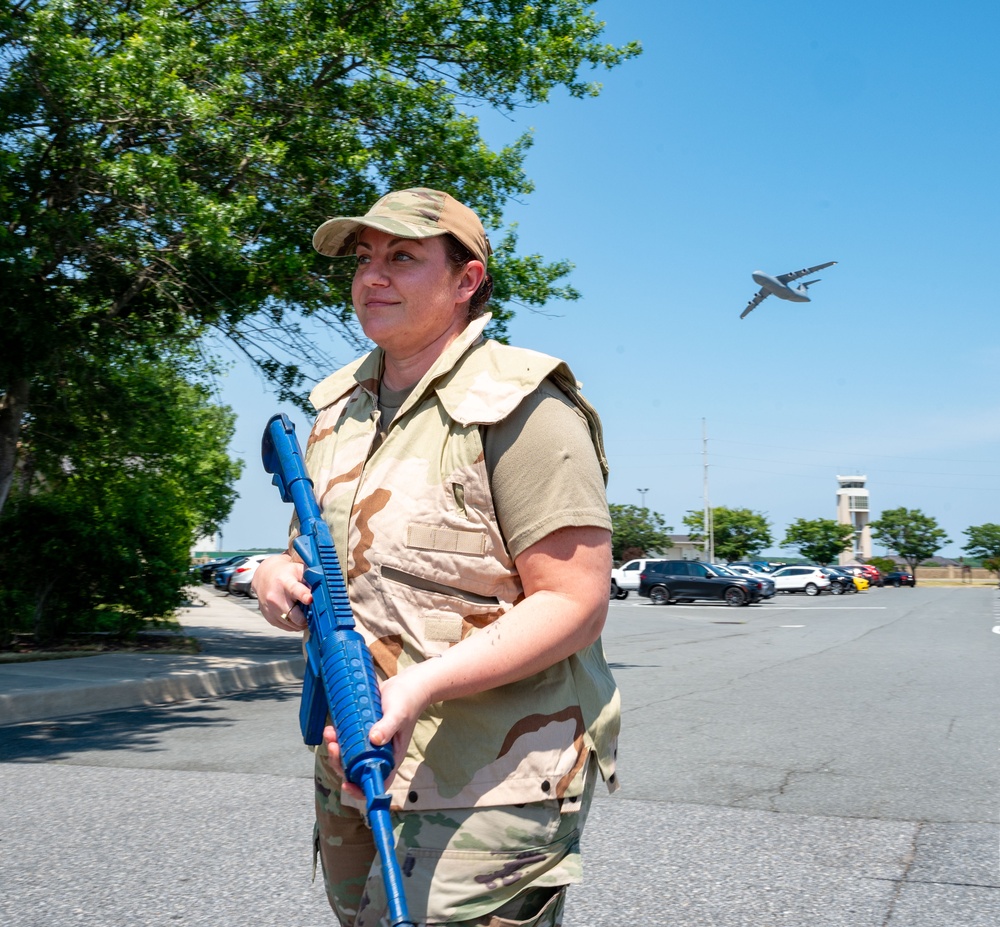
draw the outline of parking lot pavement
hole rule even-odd
[[[621,687],[625,714],[620,754],[622,790],[613,797],[598,791],[583,840],[584,882],[569,889],[566,927],[989,927],[1000,925],[1000,873],[997,869],[995,659],[989,648],[1000,639],[1000,595],[929,590],[845,598],[783,597],[773,604],[740,609],[715,604],[659,607],[631,599],[613,603],[604,643]],[[267,693],[95,717],[64,725],[24,725],[19,760],[0,762],[0,815],[9,847],[0,882],[0,922],[16,927],[63,925],[137,927],[237,927],[249,922],[317,927],[331,922],[320,883],[311,882],[312,784],[293,719],[297,692],[290,687],[275,699]],[[268,633],[249,602],[221,599],[205,604],[186,619],[219,654]],[[733,611],[750,616],[740,627],[728,627]],[[59,848],[59,878],[50,878],[54,847]],[[267,647],[288,646],[288,636],[273,636]]]

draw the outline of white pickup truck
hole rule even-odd
[[[610,591],[611,599],[625,599],[630,591],[638,591],[640,582],[640,574],[647,564],[661,558],[646,558],[644,559],[634,559],[626,562],[620,567],[612,569]]]

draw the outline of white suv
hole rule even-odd
[[[611,582],[611,594],[613,598],[623,599],[627,597],[629,591],[638,591],[640,583],[640,575],[647,564],[663,558],[646,558],[642,559],[634,559],[626,562],[621,567],[612,569]]]
[[[830,578],[817,567],[811,566],[785,566],[768,575],[775,585],[776,591],[781,593],[804,592],[809,595],[815,596],[826,590],[830,589],[831,583]]]

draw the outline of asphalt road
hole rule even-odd
[[[780,595],[759,606],[732,608],[724,605],[654,606],[631,598],[615,609],[605,645],[625,698],[623,762],[630,795],[637,798],[866,819],[955,823],[996,822],[1000,678],[997,663],[1000,636],[993,634],[995,589],[882,589],[851,596]]]
[[[566,927],[637,925],[714,927],[995,927],[1000,921],[997,807],[998,790],[1000,597],[994,588],[915,588],[839,597],[777,597],[771,604],[739,609],[710,605],[656,607],[634,597],[612,604],[604,640],[623,695],[624,723],[619,755],[623,790],[595,801],[584,843],[586,882],[569,893]],[[295,687],[153,709],[139,709],[0,728],[0,923],[13,927],[209,925],[331,925],[321,888],[310,883],[311,759],[297,737]]]

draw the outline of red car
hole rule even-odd
[[[864,572],[871,586],[881,586],[883,583],[882,575],[876,567],[866,564],[861,564],[860,567]]]

